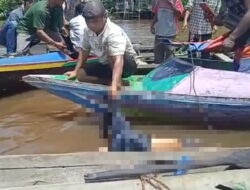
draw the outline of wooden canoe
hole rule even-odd
[[[122,92],[121,98],[119,102],[124,108],[141,108],[139,109],[163,113],[171,117],[176,117],[185,120],[193,121],[200,119],[208,123],[213,123],[236,124],[243,123],[248,124],[250,120],[248,116],[250,113],[250,91],[248,87],[250,79],[250,75],[236,72],[202,68],[197,66],[189,65],[182,61],[177,59],[173,59],[158,67],[144,77],[136,76],[129,79],[130,86],[125,88]],[[103,98],[108,94],[108,88],[107,86],[71,81],[62,76],[44,75],[28,75],[23,78],[25,82],[37,87],[48,91],[54,94],[72,101],[76,103],[81,104],[98,112],[106,112],[109,105]]]
[[[6,58],[0,59],[0,97],[9,94],[22,91],[31,88],[22,81],[22,76],[29,74],[62,74],[67,71],[71,70],[76,66],[77,60],[72,59],[59,52],[37,55],[21,57],[11,58]],[[94,57],[90,57],[87,62],[96,62],[98,58]]]

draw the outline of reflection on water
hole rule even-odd
[[[99,146],[99,137],[97,125],[91,125],[91,117],[85,117],[90,113],[85,113],[81,106],[72,103],[66,100],[64,100],[45,92],[36,90],[38,91],[32,91],[17,95],[7,98],[1,99],[0,104],[1,109],[0,116],[0,153],[40,153],[67,152],[85,150],[94,150],[94,148]]]
[[[0,100],[0,105],[1,109],[0,116],[0,154],[7,154],[42,153],[58,153],[84,151],[97,151],[99,146],[105,146],[107,142],[99,137],[99,129],[97,125],[97,118],[94,117],[93,114],[87,113],[80,106],[45,92],[38,90],[34,90]],[[152,134],[157,138],[180,138],[186,146],[228,146],[232,147],[243,146],[248,146],[250,143],[249,132],[231,131],[226,131],[202,130],[207,128],[203,126],[167,126],[137,125],[135,129]]]
[[[80,106],[42,91],[35,90],[0,99],[0,154],[17,154],[40,153],[59,153],[85,151],[97,151],[99,146],[104,146],[108,143],[99,137],[98,119],[92,114],[88,113]],[[229,131],[203,130],[207,128],[203,126],[162,126],[142,125],[136,125],[136,129],[149,133],[158,138],[180,138],[185,146],[225,146],[230,147],[245,146],[249,146],[250,142],[250,132],[246,131],[237,131],[227,130]],[[118,22],[124,29],[135,43],[141,43],[147,46],[153,44],[153,36],[149,31],[150,21],[122,21]]]
[[[154,36],[151,34],[150,29],[150,20],[145,20],[135,21],[127,20],[123,20],[121,21],[116,21],[116,23],[120,25],[124,30],[127,34],[133,43],[136,43],[141,44],[144,46],[149,46],[153,47]]]

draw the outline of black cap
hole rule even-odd
[[[77,15],[79,15],[83,14],[83,9],[85,5],[85,3],[79,3],[75,8],[75,14]]]
[[[100,0],[91,0],[87,1],[83,9],[83,13],[82,16],[86,18],[84,19],[90,19],[98,17],[103,16],[106,14],[106,10],[103,4]]]

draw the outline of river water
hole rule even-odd
[[[80,106],[73,103],[67,100],[62,99],[41,90],[33,90],[0,99],[0,154],[26,154],[49,153],[60,153],[86,151],[97,151],[99,147],[107,144],[106,140],[100,138],[97,122],[98,118],[93,114],[89,113]],[[175,138],[180,139],[186,146],[233,147],[248,147],[250,144],[250,132],[237,130],[212,130],[205,126],[193,126],[151,125],[146,125],[141,120],[135,128],[150,134],[157,138]],[[123,27],[133,42],[142,44],[146,46],[152,46],[154,37],[149,32],[150,21],[140,20],[142,21],[117,21],[117,23]],[[237,129],[239,126],[235,126]]]

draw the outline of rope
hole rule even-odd
[[[144,175],[140,177],[140,179],[142,186],[142,190],[146,190],[145,185],[147,184],[151,185],[154,189],[159,190],[171,190],[168,186],[161,181],[156,178],[155,176],[151,175]]]
[[[201,110],[201,106],[199,101],[199,97],[195,88],[195,74],[196,76],[195,72],[195,68],[192,73],[191,71],[190,82],[190,90],[189,94],[191,94],[192,89],[194,92],[194,94],[196,98],[198,106],[199,111]],[[191,63],[194,67],[195,66],[194,61],[193,55],[191,51],[190,56],[191,54]],[[193,76],[193,81],[192,79]]]

